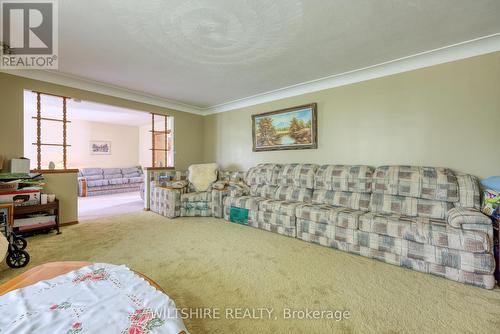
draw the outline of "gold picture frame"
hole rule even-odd
[[[252,130],[253,152],[280,150],[311,149],[315,149],[318,147],[317,140],[317,103],[302,105],[284,109],[258,114],[252,115]]]

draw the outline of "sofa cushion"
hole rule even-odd
[[[358,231],[358,239],[360,247],[361,255],[372,257],[368,254],[372,253],[375,258],[379,258],[384,261],[395,259],[394,264],[398,265],[402,265],[400,257],[408,258],[427,262],[433,264],[459,269],[471,273],[490,274],[494,272],[495,266],[495,261],[492,254],[476,253],[444,247],[440,247],[429,244],[414,242],[414,241],[361,231]]]
[[[295,237],[295,231],[296,223],[295,216],[284,215],[270,212],[258,211],[257,214],[257,227],[273,232]],[[276,228],[277,227],[283,227],[283,230]]]
[[[352,209],[357,210],[369,211],[370,203],[371,198],[369,193],[350,192],[336,191],[320,189],[318,190],[314,190],[312,199],[312,203],[319,204],[326,204],[335,206],[339,206]]]
[[[122,175],[122,170],[119,168],[105,168],[101,170],[103,171],[103,175]]]
[[[91,175],[83,176],[81,177],[87,180],[99,180],[104,179],[104,176],[102,174],[99,174],[95,175]]]
[[[194,192],[190,193],[187,193],[181,194],[181,202],[211,202],[211,192]]]
[[[188,171],[188,180],[193,186],[196,192],[205,191],[208,189],[211,184],[217,180],[217,171],[218,167],[216,163],[210,163],[206,164],[197,164],[189,166]]]
[[[308,188],[312,189],[314,186],[314,177],[318,166],[314,164],[299,164],[289,164],[283,165],[281,170],[278,176],[278,184],[285,186],[293,186],[299,188]]]
[[[394,214],[412,217],[422,217],[440,219],[444,219],[448,216],[448,211],[453,208],[453,204],[449,202],[430,200],[419,198],[409,197],[390,195],[386,195],[378,193],[373,193],[370,202],[370,210],[375,213]]]
[[[130,174],[137,173],[142,174],[142,170],[140,168],[136,167],[131,167],[129,168],[123,168],[121,169],[121,173],[125,175]]]
[[[371,193],[372,183],[372,176],[374,171],[374,167],[359,165],[360,166],[338,165],[323,165],[317,169],[314,180],[314,188],[318,189],[353,192]]]
[[[140,183],[144,182],[144,178],[142,177],[133,177],[131,178],[127,178],[128,183]]]
[[[265,198],[250,196],[243,196],[239,197],[226,197],[224,200],[224,206],[226,207],[230,207],[232,206],[240,208],[244,208],[253,211],[257,211],[259,206],[260,202],[265,200]]]
[[[109,185],[109,180],[90,180],[88,181],[87,182],[87,187],[98,187],[105,186]]]
[[[337,226],[344,228],[352,229],[357,230],[359,225],[360,217],[367,213],[365,211],[355,210],[340,207],[334,209],[330,211],[330,220]]]
[[[128,180],[121,178],[118,178],[114,179],[108,179],[110,185],[116,185],[127,184],[129,183]]]
[[[454,203],[456,207],[480,209],[481,205],[481,196],[479,182],[478,178],[472,175],[460,173],[455,173],[457,180],[459,188],[459,201]]]
[[[268,163],[269,164],[260,164],[256,166],[249,169],[246,176],[246,181],[248,185],[278,185],[278,177],[283,165],[276,164],[272,164]]]
[[[131,173],[123,174],[123,178],[129,178],[142,176],[142,173],[138,172],[133,172],[135,173]]]
[[[101,175],[103,174],[103,170],[100,168],[84,168],[80,170],[81,175],[84,177],[92,175]]]
[[[294,187],[296,186],[279,186],[274,194],[274,198],[278,200],[287,201],[311,202],[312,199],[313,189]]]
[[[457,178],[451,170],[444,168],[410,166],[381,166],[376,169],[373,176],[372,192],[375,193],[389,195],[395,195],[441,201],[454,202],[459,201],[459,195]]]
[[[368,213],[360,217],[359,230],[422,243],[430,244],[435,246],[444,247],[472,252],[491,252],[491,241],[486,233],[475,231],[468,231],[451,227],[443,220],[438,220],[418,218],[413,218],[396,215],[381,215],[373,213]]]
[[[305,204],[297,206],[296,211],[296,217],[299,218],[317,222],[327,223],[331,223],[330,220],[331,211],[335,209],[335,208],[329,205],[308,204]]]
[[[282,215],[292,216],[295,217],[295,211],[298,206],[303,204],[299,202],[286,201],[280,200],[267,199],[259,203],[259,211],[275,213]]]
[[[318,243],[325,246],[336,248],[346,251],[352,251],[357,254],[355,250],[358,243],[358,231],[354,229],[340,227],[335,225],[312,221],[304,219],[297,219],[297,236],[298,238],[306,241]],[[343,244],[342,246],[337,243]]]
[[[328,224],[351,229],[358,229],[359,221],[361,216],[367,212],[340,207],[335,207],[328,205],[300,205],[302,206],[297,206],[296,213],[297,218],[303,219],[320,223]]]
[[[271,199],[275,199],[275,195],[277,188],[277,186],[273,185],[252,185],[250,188],[250,194],[253,196],[266,198]]]
[[[120,172],[120,174],[107,174],[103,175],[104,179],[118,179],[123,178],[123,176]]]

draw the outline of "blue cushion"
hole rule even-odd
[[[143,177],[131,177],[133,178],[128,178],[129,183],[141,183],[145,180],[144,179]]]
[[[123,178],[123,176],[120,172],[119,174],[114,174],[104,175],[104,179],[119,179]]]
[[[481,183],[485,188],[493,190],[498,191],[500,192],[500,176],[491,176],[481,180]]]
[[[129,178],[138,177],[142,175],[141,173],[137,172],[133,173],[129,173],[125,174],[124,172],[123,177],[125,178]]]
[[[109,181],[107,180],[90,180],[88,181],[87,182],[87,186],[90,187],[96,187],[105,186],[109,185]]]
[[[126,175],[127,174],[137,173],[141,173],[141,169],[136,167],[133,167],[129,168],[125,168],[121,169],[121,172]]]
[[[87,180],[99,180],[103,179],[103,175],[101,174],[97,175],[87,175],[82,178],[85,178]]]
[[[81,169],[80,172],[83,177],[93,175],[101,175],[103,174],[103,170],[100,168],[83,168],[85,169]]]
[[[113,175],[122,174],[121,169],[119,168],[107,168],[103,169],[103,174],[106,175]]]
[[[110,185],[118,185],[127,184],[128,182],[128,180],[121,178],[117,178],[115,179],[110,179],[108,180]]]

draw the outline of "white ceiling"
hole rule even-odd
[[[139,126],[151,124],[151,114],[145,112],[92,102],[80,100],[75,100],[69,99],[67,102],[67,114],[69,120],[80,120],[104,123],[134,126]],[[41,95],[42,117],[62,118],[62,98],[44,95]],[[24,109],[26,115],[36,116],[37,108],[36,94],[29,91],[25,91],[24,98]]]
[[[343,73],[494,34],[500,33],[500,0],[230,0],[151,0],[147,1],[125,0],[59,0],[59,71],[65,74],[116,86],[185,104],[199,110],[310,81]]]

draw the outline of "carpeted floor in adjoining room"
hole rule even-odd
[[[190,319],[184,321],[191,333],[393,333],[401,332],[430,333],[495,333],[500,327],[500,289],[485,290],[386,264],[373,260],[260,230],[209,218],[181,218],[170,220],[150,212],[141,212],[120,216],[88,221],[64,228],[61,235],[42,235],[29,238],[28,250],[32,258],[29,268],[45,262],[67,260],[78,260],[124,264],[147,275],[161,285],[179,308],[200,307],[223,309],[233,307],[274,308],[278,320]],[[286,320],[281,317],[282,308],[325,310],[349,310],[352,316],[347,320]],[[9,269],[3,262],[0,266],[0,283],[24,271]]]

